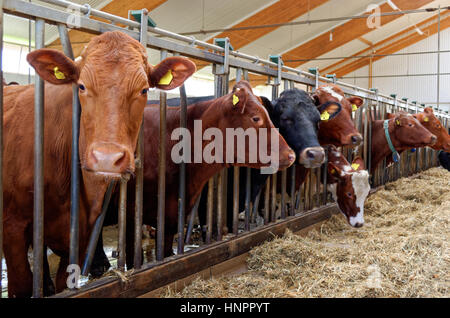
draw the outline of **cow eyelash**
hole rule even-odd
[[[80,84],[78,85],[80,90],[83,91],[85,91],[85,86],[82,84]]]

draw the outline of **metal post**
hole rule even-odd
[[[246,170],[246,178],[245,205],[244,203],[245,211],[245,230],[248,231],[250,230],[250,211],[251,191],[251,168],[247,167]],[[244,69],[243,74],[244,80],[248,81],[249,80],[248,71]]]
[[[164,252],[165,222],[165,204],[166,182],[166,135],[167,129],[166,124],[167,94],[164,92],[160,92],[160,129],[159,158],[159,166],[158,189],[158,198],[157,231],[157,236],[156,257],[157,261],[162,261],[164,258]],[[161,50],[161,61],[167,57],[167,50]]]
[[[70,245],[69,264],[79,264],[79,195],[80,173],[79,150],[79,138],[80,116],[80,104],[78,94],[78,84],[72,84],[72,133],[71,156],[71,201],[70,224]],[[61,43],[65,55],[74,60],[74,56],[68,32],[66,26],[62,24],[58,24],[58,29]]]
[[[97,218],[92,231],[90,237],[86,253],[81,273],[83,276],[87,276],[89,274],[90,268],[95,252],[98,240],[103,227],[103,224],[111,197],[117,181],[113,181],[109,183],[103,201],[101,213]]]
[[[118,218],[119,236],[118,243],[118,266],[117,264],[118,269],[122,271],[125,269],[126,257],[126,212],[127,207],[126,203],[127,197],[127,181],[129,180],[122,179],[120,182],[119,215]]]
[[[135,196],[134,235],[134,258],[133,263],[135,269],[140,269],[142,262],[142,230],[143,208],[143,181],[144,159],[144,119],[142,119],[137,145],[136,158],[136,181]],[[140,42],[145,48],[147,45],[147,33],[148,13],[147,9],[142,9],[141,15],[140,34]],[[165,156],[165,146],[163,151],[161,151],[161,143],[163,142],[160,138],[160,164],[161,162],[161,155]],[[159,108],[164,109],[164,116],[165,114],[165,104],[163,107],[161,99]],[[165,178],[165,174],[163,174],[161,178]],[[165,139],[165,130],[163,136]],[[160,171],[160,179],[161,177],[161,169]],[[165,117],[164,122],[165,124]],[[158,204],[159,206],[159,199]]]
[[[438,34],[437,36],[438,40],[438,44],[437,63],[437,105],[438,113],[440,110],[440,61],[441,41],[441,5],[439,5],[438,14]]]
[[[201,198],[201,191],[191,211],[191,214],[190,214],[188,227],[186,235],[185,244],[190,244],[190,240],[192,233],[196,215],[198,210],[198,208]]]
[[[43,271],[44,231],[44,152],[44,82],[36,73],[35,92],[35,99],[34,122],[35,127],[34,142],[34,205],[33,228],[33,297],[38,298],[43,296]],[[45,23],[43,19],[37,19],[35,23],[35,43],[36,49],[43,48],[45,44],[44,39]]]
[[[2,275],[3,269],[2,265],[3,253],[3,181],[3,120],[3,85],[1,85],[0,90],[0,298],[2,298]],[[4,6],[0,5],[0,76],[3,80],[3,72],[2,70],[3,66],[2,62],[3,44],[3,7]]]
[[[240,169],[238,166],[234,166],[233,169],[233,234],[236,235],[238,234],[238,225],[239,219],[238,221],[239,213],[239,187]],[[236,81],[234,82],[238,83],[242,78],[242,72],[243,72],[241,68],[237,68],[239,69],[236,69]]]
[[[184,161],[180,163],[179,191],[178,210],[178,237],[177,254],[184,254],[184,239],[183,241],[184,234],[185,216],[186,194],[186,164]],[[179,87],[180,97],[180,128],[187,128],[187,99],[186,92],[184,84]]]

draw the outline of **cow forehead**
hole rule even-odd
[[[339,91],[337,91],[336,87],[329,85],[325,85],[321,87],[318,90],[328,94],[335,98],[340,102],[344,99],[344,95]]]

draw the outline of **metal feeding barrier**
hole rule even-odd
[[[280,234],[287,228],[299,229],[326,219],[335,208],[330,202],[327,190],[327,175],[318,168],[311,170],[306,180],[299,189],[295,189],[296,167],[271,175],[256,197],[255,202],[251,202],[251,169],[234,167],[231,171],[224,169],[208,182],[205,242],[197,249],[185,253],[185,245],[191,241],[200,196],[191,211],[185,211],[186,201],[186,163],[180,163],[177,256],[164,258],[165,192],[175,190],[166,188],[166,120],[167,96],[165,92],[160,92],[160,131],[158,197],[157,217],[155,262],[143,263],[141,252],[142,248],[144,143],[142,126],[139,136],[136,153],[136,181],[134,251],[134,270],[129,283],[123,285],[118,278],[105,277],[80,288],[64,292],[56,296],[136,296],[245,252],[273,234]],[[309,91],[313,91],[322,83],[337,83],[347,95],[353,94],[367,101],[354,116],[354,123],[364,138],[363,146],[357,148],[356,152],[364,158],[367,169],[371,168],[371,119],[384,119],[387,112],[407,111],[412,113],[420,111],[423,107],[398,98],[337,81],[335,76],[321,77],[317,69],[307,72],[285,66],[280,56],[271,56],[269,60],[263,60],[240,52],[234,51],[228,39],[216,39],[215,44],[200,41],[148,25],[148,13],[146,9],[139,10],[139,22],[112,15],[89,7],[61,0],[41,0],[58,8],[16,0],[4,0],[0,17],[0,36],[3,29],[3,13],[35,20],[36,49],[44,47],[44,27],[46,23],[58,26],[62,47],[67,57],[74,58],[66,24],[72,13],[67,8],[79,10],[79,30],[95,34],[118,30],[127,34],[148,48],[160,50],[162,60],[170,54],[199,59],[214,64],[215,98],[228,94],[231,67],[236,70],[236,81],[247,79],[250,72],[269,77],[266,85],[272,85],[272,100],[279,96],[281,85],[285,90],[294,88],[296,84],[306,85]],[[111,182],[105,194],[102,210],[92,232],[85,259],[79,260],[79,215],[80,171],[78,147],[80,108],[77,86],[73,84],[70,233],[70,264],[83,264],[82,275],[88,275],[98,238],[100,234],[110,198],[116,187],[120,187],[118,249],[118,270],[125,271],[125,235],[127,188],[127,180]],[[33,297],[43,297],[43,257],[45,257],[43,233],[44,202],[43,167],[44,83],[36,74],[35,93],[35,150],[33,252]],[[408,150],[402,154],[400,162],[387,169],[385,161],[372,176],[372,188],[436,165],[436,152],[430,149],[422,149],[412,154]],[[185,88],[183,84],[180,88],[180,127],[187,127],[187,100]],[[3,188],[0,168],[0,258],[2,254],[3,220]],[[1,86],[0,91],[0,167],[2,166],[3,90]],[[239,223],[239,187],[245,187],[244,221]],[[229,235],[224,234],[224,221],[228,215],[227,210],[232,211],[232,227],[228,229]],[[228,173],[234,173],[233,193],[227,193]],[[437,116],[448,129],[449,125],[449,115],[438,111]],[[350,160],[355,150],[343,147],[342,152]],[[263,207],[263,225],[257,225],[259,207]],[[245,173],[248,178],[246,184],[239,184],[239,173]],[[280,200],[277,192],[278,178],[282,178]],[[233,206],[227,206],[227,196],[233,196]],[[108,23],[90,17],[106,19]],[[277,215],[277,202],[281,212]],[[290,182],[290,192],[285,191]],[[264,193],[264,202],[259,201]]]

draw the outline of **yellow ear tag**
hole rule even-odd
[[[335,174],[336,170],[334,169],[332,169],[331,172],[333,174]]]
[[[57,66],[55,67],[54,68],[54,74],[56,78],[61,80],[66,78],[63,72],[59,71]]]
[[[330,114],[326,111],[324,111],[321,115],[321,119],[322,121],[326,121],[330,118]]]
[[[399,127],[400,125],[400,121],[398,120],[396,120],[396,123]]]
[[[353,112],[357,111],[358,108],[356,104],[353,104],[352,106],[352,110]]]
[[[239,101],[239,99],[237,95],[233,94],[233,106],[235,106]]]
[[[160,80],[158,84],[161,85],[167,85],[171,84],[171,83],[173,79],[172,71],[170,69]]]
[[[358,170],[358,169],[360,166],[360,164],[355,163],[354,162],[351,166],[353,170]]]
[[[424,122],[429,122],[429,118],[428,117],[424,117]]]

